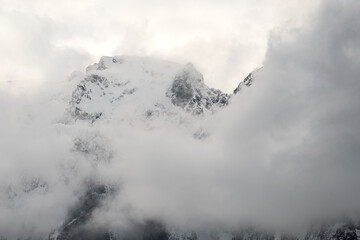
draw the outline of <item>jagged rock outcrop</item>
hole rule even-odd
[[[186,111],[190,111],[196,114],[202,114],[205,109],[211,111],[217,108],[225,106],[229,103],[230,95],[222,92],[219,90],[207,87],[204,83],[203,75],[196,70],[192,64],[188,64],[177,74],[176,74],[170,88],[169,89],[166,94],[171,100],[174,105],[179,106],[186,110]]]
[[[99,63],[92,65],[88,67],[84,78],[80,80],[73,92],[69,105],[67,122],[72,122],[78,120],[83,120],[93,123],[99,119],[104,118],[108,119],[113,118],[118,119],[122,117],[137,114],[134,118],[139,119],[144,116],[147,119],[157,116],[175,116],[182,112],[186,112],[196,115],[201,115],[207,113],[214,113],[219,109],[228,105],[231,95],[214,88],[209,88],[205,83],[202,74],[197,71],[194,66],[190,63],[183,65],[165,61],[148,58],[143,58],[122,56],[120,57],[102,57]],[[248,76],[233,92],[237,93],[243,85],[249,86],[253,80],[253,72],[250,80]],[[132,104],[132,110],[129,112],[127,105]]]
[[[258,68],[248,74],[242,82],[240,82],[238,86],[234,89],[233,93],[236,94],[241,90],[243,86],[245,86],[250,87],[253,83],[254,82],[256,73],[260,71],[262,68],[263,67],[259,68]]]
[[[334,239],[341,240],[359,240],[360,238],[360,222],[356,222],[349,220],[345,222],[336,222],[332,224],[324,224],[319,228],[311,229],[306,235],[304,239],[305,240],[336,240]]]
[[[67,218],[60,228],[56,230],[50,235],[49,240],[108,240],[112,239],[111,234],[112,233],[105,229],[95,229],[88,225],[87,225],[90,221],[94,210],[100,207],[104,199],[108,197],[112,194],[114,190],[110,188],[103,184],[92,183],[88,183],[86,189],[87,189],[84,195],[80,197],[78,204],[71,209]]]

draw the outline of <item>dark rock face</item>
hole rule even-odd
[[[167,91],[167,96],[170,97],[173,104],[193,113],[198,114],[202,114],[205,109],[212,111],[217,108],[221,108],[227,106],[232,95],[230,94],[224,93],[217,89],[207,87],[204,83],[203,76],[196,70],[192,64],[187,64],[183,70],[175,76],[174,80],[168,92]],[[250,87],[253,83],[255,79],[255,74],[262,68],[259,68],[249,74],[244,80],[240,82],[238,86],[234,89],[233,94],[237,94],[242,88],[244,86]]]
[[[48,238],[51,240],[111,240],[111,233],[104,229],[95,229],[89,228],[88,224],[91,219],[93,213],[95,209],[100,207],[103,200],[109,196],[110,196],[113,190],[106,186],[102,184],[89,184],[85,193],[79,200],[79,203],[70,211],[67,219],[57,232],[53,234]]]
[[[112,87],[112,88],[117,87],[123,87],[130,82],[117,83],[109,81],[106,77],[95,74],[91,74],[85,77],[76,87],[72,94],[72,97],[70,101],[68,110],[73,120],[84,120],[93,123],[99,119],[103,116],[103,112],[94,110],[87,110],[84,107],[84,102],[94,101],[94,103],[97,101],[92,98],[102,97],[106,97],[107,93],[107,88]],[[120,100],[126,96],[126,95],[130,95],[136,92],[137,88],[128,88],[130,89],[119,90],[116,96],[109,97],[109,101],[112,103]],[[101,69],[103,70],[107,68]]]
[[[126,230],[112,231],[105,228],[94,228],[94,226],[90,225],[93,213],[97,209],[101,207],[104,200],[112,196],[115,192],[115,190],[103,184],[89,183],[86,188],[86,192],[79,199],[78,203],[70,210],[67,218],[61,227],[53,232],[49,237],[49,240],[117,240],[121,239],[130,240],[165,240],[169,239],[170,235],[166,229],[165,225],[159,221],[153,220],[148,220],[143,223],[134,223],[133,226]]]
[[[142,240],[168,240],[170,236],[165,227],[161,222],[153,220],[150,220],[146,222],[144,229]]]
[[[184,233],[176,234],[170,234],[169,239],[170,240],[197,240],[198,238],[197,234],[195,233],[197,232],[182,232]]]
[[[80,108],[76,107],[75,106],[73,113],[72,111],[74,119],[86,120],[92,123],[93,123],[102,116],[102,114],[101,112],[95,113],[88,113]]]
[[[316,230],[311,230],[309,231],[304,239],[307,240],[356,240],[360,239],[360,222],[357,223],[357,224],[352,221],[348,221],[345,223],[340,223],[328,225],[323,225],[320,229]]]
[[[194,91],[190,82],[188,81],[190,80],[188,74],[183,74],[185,75],[176,76],[174,81],[171,87],[172,97],[171,95],[172,102],[173,104],[181,107],[185,107],[192,99],[194,96]]]
[[[72,94],[72,97],[70,103],[70,108],[69,110],[71,115],[75,120],[79,119],[80,120],[84,120],[88,121],[92,123],[94,122],[102,116],[102,113],[100,112],[89,113],[80,108],[79,105],[85,97],[86,98],[90,100],[91,100],[91,95],[90,97],[91,90],[88,89],[87,86],[88,83],[95,83],[98,85],[103,84],[101,85],[105,84],[104,87],[108,84],[105,78],[102,77],[97,75],[90,75],[92,76],[86,78],[78,84],[76,88]]]
[[[232,240],[274,240],[275,238],[274,233],[260,230],[261,229],[257,229],[250,227],[249,228],[243,229],[234,234],[234,238],[233,236]]]
[[[255,80],[254,76],[256,72],[260,70],[262,68],[258,69],[248,74],[246,78],[241,82],[239,84],[237,87],[237,88],[234,89],[233,93],[236,94],[240,91],[243,86],[247,86],[248,87],[252,85],[254,80]]]
[[[300,237],[292,235],[284,234],[277,234],[269,232],[256,230],[257,229],[251,228],[245,229],[235,234],[232,240],[271,240],[275,239],[286,240],[339,240],[356,240],[360,239],[360,223],[356,224],[352,221],[349,221],[345,223],[328,224],[324,224],[318,229],[312,229],[307,232],[306,236]]]
[[[104,230],[100,230],[95,231],[90,228],[82,227],[77,227],[79,228],[75,228],[70,232],[66,234],[63,234],[56,239],[59,240],[109,240],[113,239],[111,233],[107,232]]]
[[[207,87],[204,83],[203,76],[196,70],[192,64],[187,64],[181,72],[176,75],[172,84],[170,88],[166,94],[171,100],[174,105],[182,108],[195,114],[202,114],[205,109],[211,111],[215,110],[215,108],[219,108],[227,105],[230,99],[230,95],[222,92],[219,90]]]

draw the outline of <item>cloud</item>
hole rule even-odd
[[[357,77],[359,60],[357,55],[359,42],[357,14],[360,5],[356,1],[344,2],[328,1],[322,3],[319,11],[302,28],[293,30],[279,29],[271,38],[263,69],[257,76],[255,84],[233,98],[232,104],[208,123],[212,137],[202,142],[187,139],[180,130],[173,129],[158,133],[129,132],[125,142],[114,143],[118,148],[122,157],[116,164],[114,175],[119,174],[124,181],[124,195],[119,196],[122,200],[127,199],[143,216],[157,216],[173,223],[195,226],[217,224],[231,226],[250,221],[274,227],[303,227],[312,220],[336,218],[343,214],[358,216],[360,208],[358,201],[360,197],[358,173],[360,169],[359,152],[359,98],[357,93],[360,87]],[[133,152],[128,149],[142,149]]]
[[[88,54],[80,49],[69,48],[65,46],[57,46],[56,43],[58,28],[58,24],[51,19],[45,16],[40,16],[30,12],[12,11],[7,11],[3,9],[0,11],[1,25],[2,29],[4,29],[0,49],[4,57],[0,61],[1,65],[3,66],[0,72],[0,88],[8,91],[12,90],[16,92],[25,92],[29,90],[36,91],[43,83],[52,83],[66,80],[73,69],[81,68],[85,67],[84,60],[89,58]]]
[[[359,48],[360,36],[355,29],[359,27],[356,12],[360,6],[356,1],[323,1],[319,11],[303,28],[291,33],[287,32],[271,38],[263,69],[253,86],[237,98],[227,111],[231,111],[224,125],[229,126],[227,140],[237,145],[229,144],[228,152],[235,148],[239,155],[239,168],[245,166],[245,172],[258,186],[260,193],[254,195],[254,212],[263,208],[270,213],[270,221],[275,221],[277,215],[281,220],[289,217],[298,218],[334,217],[344,212],[357,215],[360,211],[357,199],[359,200],[358,173],[360,166],[358,146],[360,141],[359,125],[359,103],[358,92],[360,83],[356,77],[359,73],[359,56],[353,57]]]
[[[304,1],[294,1],[285,4],[279,0],[267,1],[239,1],[160,1],[150,2],[142,0],[134,1],[76,1],[63,1],[56,4],[41,0],[31,1],[17,0],[13,1],[3,0],[0,13],[2,33],[0,45],[0,50],[5,57],[1,63],[4,68],[0,71],[1,88],[8,89],[12,86],[16,92],[22,86],[38,88],[41,83],[64,79],[75,69],[83,69],[104,55],[129,55],[152,56],[179,62],[192,62],[201,69],[210,85],[230,92],[244,76],[261,64],[266,50],[268,31],[292,19],[300,24],[308,13],[316,9],[316,2],[308,0]]]
[[[73,82],[42,86],[39,91],[31,91],[27,94],[17,94],[2,90],[0,94],[0,106],[2,110],[0,144],[1,167],[0,172],[0,232],[11,237],[33,236],[42,237],[58,226],[84,190],[84,183],[89,179],[120,185],[119,193],[94,213],[93,224],[106,225],[114,228],[127,226],[129,219],[140,221],[153,217],[184,228],[221,227],[235,229],[246,221],[274,228],[299,226],[317,218],[332,218],[344,213],[359,216],[359,145],[360,141],[359,70],[359,3],[355,0],[343,1],[323,1],[314,15],[297,28],[277,28],[270,37],[263,70],[258,73],[254,84],[233,97],[230,105],[203,123],[196,122],[190,129],[183,125],[165,123],[152,129],[140,124],[114,123],[88,125],[80,122],[73,125],[58,124],[56,120],[65,110]],[[38,63],[44,64],[48,76],[61,72],[70,55],[72,60],[65,68],[70,68],[96,54],[81,50],[71,36],[92,36],[84,48],[90,47],[97,39],[112,39],[113,35],[105,33],[114,27],[123,27],[118,21],[102,30],[99,26],[110,23],[103,18],[97,23],[92,17],[89,21],[97,28],[82,28],[88,14],[100,14],[88,4],[79,16],[71,14],[73,10],[65,2],[58,14],[51,4],[39,9],[36,4],[44,3],[40,1],[31,6],[20,4],[18,15],[40,32],[27,32],[21,21],[17,22],[12,8],[10,16],[1,12],[4,19],[11,19],[9,26],[23,27],[10,36],[28,36],[30,42],[14,44],[22,47],[16,53],[28,50],[34,51],[19,60],[21,65],[34,62],[40,78],[43,72]],[[191,51],[203,47],[206,57],[213,44],[221,49],[213,52],[221,60],[231,58],[227,63],[241,63],[247,58],[232,56],[233,52],[242,52],[243,47],[237,35],[221,50],[222,43],[228,41],[226,33],[217,38],[202,36],[181,43],[175,48],[180,49],[183,43],[185,56],[198,56]],[[95,163],[85,151],[76,152],[74,141],[80,137],[97,140],[97,154],[110,159],[104,163]],[[192,138],[192,130],[200,124],[210,132],[210,136],[200,141]],[[153,32],[154,25],[135,20],[129,26],[137,25],[146,32]],[[144,35],[135,29],[124,44]],[[149,6],[136,3],[132,6],[144,14]],[[141,38],[138,44],[144,48],[129,51],[151,52]],[[50,11],[52,18],[39,18],[42,8]],[[220,64],[226,73],[231,74],[233,69],[226,64]],[[159,1],[164,5],[154,12],[173,7]],[[56,47],[55,40],[62,40],[63,47]],[[30,7],[35,15],[23,15]],[[178,50],[174,50],[169,56],[180,56]],[[63,9],[69,9],[70,16],[63,15]],[[202,27],[195,26],[191,31],[198,31]],[[67,28],[73,21],[76,27]],[[209,62],[213,69],[218,64]],[[10,58],[16,67],[16,58]],[[83,29],[78,33],[74,33],[75,29]],[[58,38],[57,34],[69,37]],[[111,9],[105,8],[111,15]],[[163,51],[159,55],[167,56]]]

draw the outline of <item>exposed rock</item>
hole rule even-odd
[[[359,240],[360,238],[360,225],[358,222],[357,224],[350,220],[349,221],[341,223],[342,222],[335,223],[328,225],[323,225],[318,229],[313,229],[308,232],[304,240]]]
[[[154,220],[150,220],[146,222],[144,230],[142,239],[145,240],[168,240],[169,238],[169,234],[165,227],[161,222]]]
[[[145,58],[127,57],[102,57],[99,63],[89,66],[87,69],[85,77],[80,81],[72,93],[72,97],[69,103],[68,113],[71,118],[68,122],[73,122],[79,120],[83,120],[93,123],[99,119],[104,118],[109,118],[115,114],[119,115],[126,107],[124,100],[134,94],[133,101],[137,103],[139,108],[147,107],[147,109],[141,110],[151,114],[146,114],[147,118],[155,116],[153,113],[164,116],[173,116],[180,111],[177,107],[195,115],[202,114],[206,112],[211,114],[223,107],[228,105],[231,94],[224,93],[217,89],[209,88],[204,82],[202,74],[197,71],[193,65],[189,63],[184,66],[177,64],[159,60]],[[141,109],[136,110],[136,106],[133,112],[139,112]],[[137,119],[142,118],[137,115]]]
[[[241,90],[243,86],[247,86],[248,87],[252,85],[255,79],[255,77],[256,73],[260,71],[263,68],[261,67],[259,68],[258,68],[248,74],[242,82],[240,82],[238,86],[234,89],[233,93],[236,94]]]
[[[91,228],[88,224],[90,221],[94,210],[100,207],[104,199],[108,197],[113,193],[113,189],[110,188],[105,185],[101,184],[95,184],[91,183],[87,185],[87,189],[84,195],[80,197],[78,204],[71,209],[67,219],[61,227],[57,230],[52,233],[49,238],[51,240],[111,240],[111,233],[105,229],[97,229]]]
[[[196,114],[200,114],[204,112],[204,110],[214,111],[217,108],[222,107],[227,105],[229,100],[230,96],[229,94],[223,93],[219,90],[207,87],[204,83],[203,76],[195,69],[193,65],[189,63],[176,75],[169,90],[168,90],[166,94],[171,100],[174,105],[181,107],[186,110],[192,112]]]

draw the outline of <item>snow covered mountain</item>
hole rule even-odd
[[[125,56],[117,56],[115,57],[101,57],[100,62],[87,67],[85,76],[80,75],[75,78],[76,86],[72,93],[69,104],[62,122],[66,124],[74,124],[78,121],[83,121],[92,124],[106,124],[109,122],[124,123],[135,122],[147,123],[160,118],[162,123],[167,122],[178,124],[200,122],[228,105],[232,95],[209,87],[204,82],[204,78],[191,63],[184,65],[156,59]],[[60,227],[54,230],[50,235],[50,240],[91,239],[122,239],[124,234],[104,228],[89,229],[87,225],[94,211],[101,206],[102,202],[111,197],[116,191],[116,187],[93,181],[85,183],[85,189],[78,202],[69,212],[68,216]],[[184,232],[177,229],[167,229],[166,224],[153,219],[149,219],[143,223],[139,223],[127,232],[127,239],[169,239],[173,240],[198,239],[196,232]],[[103,146],[97,137],[89,136],[80,136],[75,138],[73,151],[95,163],[108,161],[111,157],[111,149],[107,146]],[[206,130],[194,128],[192,137],[200,139],[207,136]],[[251,86],[249,76],[235,89],[234,94],[240,91],[241,86]],[[205,232],[206,238],[213,238]],[[251,73],[251,82],[255,79]],[[231,235],[225,234],[227,240]]]
[[[64,116],[60,122],[66,126],[70,126],[83,123],[91,129],[95,126],[101,126],[109,123],[122,124],[153,124],[157,122],[181,125],[190,125],[190,137],[201,139],[208,135],[207,130],[202,128],[202,121],[216,114],[221,114],[221,110],[231,103],[232,95],[241,93],[244,87],[249,87],[253,84],[259,69],[251,73],[234,89],[233,94],[228,94],[216,89],[211,88],[206,85],[202,76],[191,63],[184,65],[156,59],[125,56],[101,57],[100,62],[87,67],[85,75],[78,75],[73,79],[75,87],[72,91]],[[225,240],[299,239],[312,240],[323,239],[330,240],[337,239],[360,240],[360,223],[349,220],[339,222],[323,224],[319,227],[309,230],[305,235],[296,236],[258,229],[254,227],[240,228],[236,231],[227,232],[222,230],[206,231],[183,231],[156,219],[146,219],[142,221],[133,221],[131,226],[126,229],[114,229],[114,227],[101,226],[94,228],[91,224],[92,216],[108,201],[121,192],[120,186],[112,183],[99,181],[96,177],[92,178],[86,177],[83,184],[82,192],[78,193],[76,203],[71,206],[66,216],[58,227],[50,233],[48,239],[53,240],[103,240],[126,239],[159,240],[194,240],[198,239]],[[112,146],[101,136],[87,133],[74,137],[71,151],[76,158],[88,160],[93,168],[92,172],[96,172],[98,166],[112,160]],[[19,192],[24,192],[49,191],[48,183],[40,179],[30,179],[24,186],[24,190],[8,191],[15,196],[20,196]]]
[[[73,120],[86,120],[93,123],[98,119],[113,119],[122,120],[125,118],[139,119],[166,116],[179,116],[183,115],[184,110],[193,114],[208,114],[213,112],[229,103],[230,95],[209,87],[205,85],[202,74],[197,71],[193,65],[189,63],[184,66],[175,63],[148,58],[121,56],[123,57],[102,57],[99,63],[89,66],[86,70],[86,75],[79,83],[73,93],[69,108],[69,113]]]
[[[120,57],[102,57],[99,62],[90,66],[86,70],[86,75],[80,80],[72,94],[67,114],[68,123],[79,121],[84,121],[101,124],[101,120],[112,121],[142,121],[147,122],[157,118],[167,121],[179,123],[190,122],[205,119],[230,104],[232,94],[223,93],[219,90],[208,87],[204,82],[202,74],[198,72],[191,63],[184,65],[148,58],[122,56]],[[166,224],[153,219],[148,220],[135,226],[124,235],[105,228],[90,231],[86,226],[92,213],[100,206],[102,201],[114,194],[114,189],[106,185],[93,183],[88,186],[86,191],[80,199],[78,204],[69,214],[69,218],[65,220],[63,225],[49,237],[53,240],[88,239],[128,239],[161,240],[190,240],[201,239],[236,240],[267,239],[337,239],[360,240],[360,224],[349,221],[323,224],[319,227],[311,230],[301,237],[267,231],[254,228],[240,228],[237,232],[226,233],[221,231],[207,232],[186,232],[171,228],[167,228]],[[77,152],[87,153],[87,157],[105,159],[109,158],[109,150],[105,150],[98,146],[96,141],[78,138],[75,143]],[[233,94],[241,92],[243,87],[249,87],[253,84],[256,74],[262,69],[257,69],[252,72],[234,89]],[[192,136],[200,138],[206,136],[207,132],[201,129]]]

